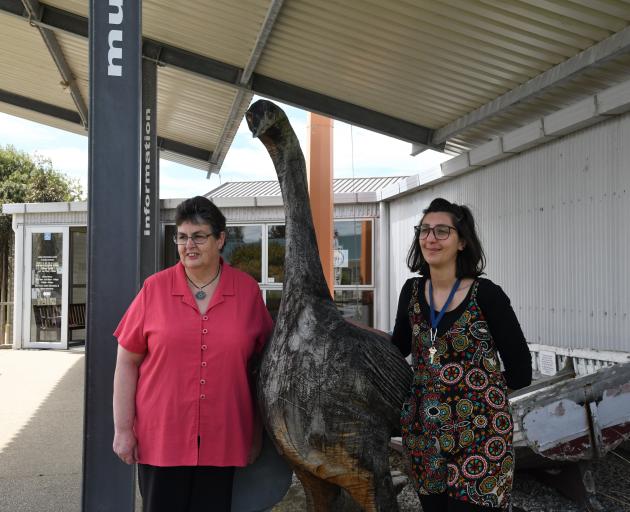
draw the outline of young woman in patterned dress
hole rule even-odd
[[[475,229],[474,219],[469,209],[440,198],[432,201],[418,224],[407,261],[409,268],[421,276],[407,280],[401,292],[392,340],[404,356],[412,354],[414,374],[413,384],[401,415],[403,442],[412,480],[419,495],[423,512],[482,511],[499,510],[508,508],[513,477],[514,457],[512,447],[513,423],[507,397],[508,391],[529,385],[531,381],[531,357],[523,334],[508,298],[499,286],[487,279],[480,278],[485,265],[485,257]],[[505,366],[502,372],[498,355]]]

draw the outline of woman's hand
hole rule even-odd
[[[120,459],[127,464],[131,465],[137,462],[137,440],[132,430],[125,430],[123,431],[116,431],[114,437],[113,446],[113,450]]]
[[[138,376],[138,368],[145,355],[133,353],[119,346],[117,356],[117,360],[114,378],[113,410],[114,424],[114,431],[113,450],[120,459],[127,464],[137,463],[137,441],[133,429],[135,414],[135,398]]]

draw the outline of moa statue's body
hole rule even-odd
[[[385,337],[345,322],[331,297],[321,267],[309,204],[304,158],[297,139],[283,111],[271,102],[260,100],[249,108],[246,117],[250,130],[266,147],[276,168],[284,202],[286,218],[286,247],[283,295],[274,332],[262,359],[258,382],[258,395],[266,428],[280,451],[293,467],[305,490],[309,511],[329,512],[343,508],[343,488],[364,511],[394,511],[398,508],[390,474],[388,454],[390,436],[398,430],[400,412],[411,382],[411,370],[398,351]]]

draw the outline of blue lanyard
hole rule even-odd
[[[452,301],[462,279],[457,279],[453,286],[445,303],[437,316],[435,314],[432,281],[429,279],[429,295],[430,307],[431,335],[431,342],[434,343],[437,336],[437,330],[439,323],[442,319]]]

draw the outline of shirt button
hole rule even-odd
[[[207,362],[203,361],[202,363],[201,361],[201,366],[204,367],[208,366],[207,365]]]
[[[205,379],[201,379],[200,382],[200,384],[204,385],[206,383]]]
[[[205,344],[201,346],[201,349],[205,351],[207,348],[207,344],[206,346]]]
[[[200,397],[201,400],[203,400],[207,397],[206,396],[205,394],[201,394]]]
[[[208,316],[205,315],[201,318],[205,321],[208,320]]]
[[[208,330],[207,329],[203,329],[202,332],[203,334],[207,334]]]

